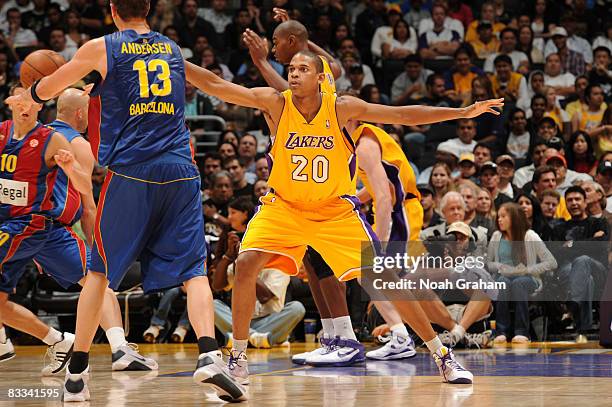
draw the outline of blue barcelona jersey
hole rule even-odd
[[[159,33],[153,31],[140,35],[131,29],[104,36],[107,58],[107,76],[92,93],[89,111],[89,137],[94,155],[100,165],[113,168],[163,162],[192,163],[192,153],[189,141],[189,133],[184,120],[185,92],[185,72],[183,58],[176,43]]]
[[[68,177],[61,168],[58,168],[58,172],[53,192],[54,207],[51,211],[51,216],[60,223],[66,225],[72,225],[80,219],[82,212],[81,198],[80,194],[69,181]],[[76,137],[82,137],[82,135],[68,124],[58,119],[47,125],[53,130],[60,133],[71,143]]]

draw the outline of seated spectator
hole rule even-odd
[[[268,159],[266,155],[257,155],[255,163],[255,172],[258,180],[262,180],[267,181],[269,177],[269,166]]]
[[[226,143],[228,143],[233,144],[236,149],[238,148],[239,141],[239,137],[237,133],[235,131],[231,130],[224,130],[219,137],[218,145],[217,148],[221,146],[221,144]]]
[[[487,1],[482,4],[481,8],[480,19],[478,20],[473,20],[468,26],[467,31],[465,37],[465,42],[472,42],[478,38],[478,29],[481,23],[485,22],[489,23],[492,27],[492,33],[497,37],[500,35],[501,31],[505,28],[505,24],[496,21],[495,11],[495,7],[494,3],[490,1]]]
[[[259,179],[255,182],[254,187],[254,196],[257,203],[259,203],[259,198],[267,194],[270,190],[267,180]]]
[[[601,185],[593,181],[584,181],[579,186],[584,190],[586,195],[587,211],[588,215],[597,218],[605,218],[608,222],[609,226],[612,213],[607,210],[607,203],[605,191]]]
[[[489,161],[483,165],[480,171],[480,186],[488,190],[493,200],[496,209],[499,210],[502,204],[508,202],[512,202],[511,198],[503,193],[499,190],[500,180],[498,173],[497,165],[493,162]]]
[[[479,188],[477,198],[476,209],[477,217],[481,223],[486,222],[495,222],[496,216],[496,212],[491,195],[489,191],[483,188]]]
[[[589,81],[586,76],[582,75],[577,77],[575,81],[575,93],[566,99],[567,105],[566,103],[565,110],[572,119],[575,113],[581,110],[588,109],[588,103],[586,100],[586,95],[585,93],[586,89],[589,85]]]
[[[549,117],[553,119],[557,127],[561,129],[562,133],[567,135],[569,139],[569,134],[571,134],[571,127],[570,118],[567,112],[562,108],[560,106],[558,102],[558,96],[557,91],[554,87],[546,86],[545,88],[546,106],[546,110],[544,114],[545,117]]]
[[[561,20],[561,27],[557,27],[551,31],[551,34],[557,33],[559,36],[564,34],[567,38],[567,48],[578,53],[582,56],[585,63],[590,66],[593,61],[593,57],[591,44],[585,39],[576,35],[576,25],[573,17],[566,15]],[[545,57],[548,57],[550,54],[558,52],[557,46],[554,40],[552,38],[547,41],[544,51]]]
[[[383,45],[390,44],[393,38],[394,25],[402,18],[401,14],[401,10],[396,7],[387,7],[387,24],[377,28],[372,38],[370,45],[370,50],[377,67],[381,67],[380,59],[383,57]],[[418,37],[414,28],[410,27],[409,30],[409,35],[410,41],[414,43],[414,48],[416,51]]]
[[[474,20],[471,8],[462,1],[460,0],[448,0],[448,13],[449,17],[461,22],[464,28],[467,28],[471,23]]]
[[[604,112],[600,125],[587,132],[593,140],[596,157],[601,158],[603,154],[608,151],[612,151],[612,104]]]
[[[211,0],[209,8],[205,8],[197,9],[197,16],[211,23],[219,37],[222,36],[228,26],[232,23],[232,19],[227,12],[227,0]]]
[[[568,169],[581,173],[592,175],[594,176],[597,164],[592,140],[586,132],[579,131],[572,134],[566,148],[565,156],[568,164]]]
[[[409,11],[404,14],[403,19],[409,23],[413,27],[418,27],[419,23],[424,20],[431,19],[431,14],[427,6],[423,4],[425,2],[422,0],[410,0],[410,7]]]
[[[472,49],[466,46],[462,46],[455,51],[454,58],[455,62],[453,66],[445,75],[445,85],[447,90],[446,95],[462,106],[467,106],[470,102],[472,90],[472,83],[474,79],[479,76],[484,75],[483,71],[472,63],[473,55]]]
[[[525,113],[522,109],[516,108],[509,114],[509,129],[507,138],[499,150],[509,155],[515,160],[517,167],[521,167],[528,162],[528,155],[532,142],[536,138],[527,131],[527,122]]]
[[[205,218],[205,234],[217,237],[221,236],[222,226],[229,224],[228,215],[228,204],[233,196],[233,188],[230,174],[226,171],[221,171],[211,175],[211,186],[210,197],[203,202],[203,210]]]
[[[15,7],[8,9],[6,13],[7,19],[0,27],[3,32],[5,37],[9,40],[13,47],[21,58],[25,57],[23,54],[37,46],[38,42],[37,36],[33,31],[22,26],[22,19],[20,10]]]
[[[545,72],[545,76],[544,78],[546,86],[553,87],[561,100],[575,92],[575,86],[574,88],[575,79],[574,75],[568,72],[564,73],[562,71],[561,60],[558,54],[552,53],[546,57]]]
[[[517,50],[526,54],[529,60],[530,66],[534,64],[544,64],[545,61],[543,52],[544,44],[542,38],[536,38],[532,29],[529,25],[525,25],[519,27],[518,34],[518,39]]]
[[[435,1],[431,9],[431,18],[424,18],[418,22],[418,33],[420,37],[425,33],[434,29],[436,25],[436,9],[439,8],[438,13],[439,24],[446,29],[456,32],[459,37],[458,41],[463,41],[465,30],[463,25],[460,21],[448,16],[446,0],[441,0],[439,1]],[[443,15],[441,14],[443,9]]]
[[[564,193],[571,219],[564,223],[556,226],[553,231],[556,240],[568,242],[564,245],[564,259],[570,260],[561,264],[557,273],[561,283],[568,294],[567,306],[574,319],[578,334],[576,338],[577,343],[587,343],[586,333],[591,330],[593,321],[592,314],[593,298],[603,287],[608,269],[606,250],[601,250],[602,246],[593,245],[591,252],[587,251],[585,243],[574,246],[573,242],[583,242],[587,241],[600,242],[609,242],[608,222],[602,218],[595,218],[587,214],[586,194],[583,189],[577,186],[572,186]]]
[[[607,106],[604,102],[604,96],[603,89],[598,85],[589,85],[585,90],[585,101],[587,102],[587,106],[576,111],[571,119],[572,121],[572,132],[581,131],[589,132],[601,125]]]
[[[452,173],[451,174],[453,178],[457,177],[460,173],[456,170],[458,159],[458,157],[454,155],[451,151],[445,151],[443,145],[440,149],[440,145],[438,145],[435,155],[435,163],[441,163],[446,164],[447,167],[451,169]],[[419,174],[417,178],[417,184],[424,184],[429,183],[433,169],[433,165],[422,170]]]
[[[214,113],[213,107],[211,101],[203,95],[197,92],[195,87],[190,83],[186,81],[185,84],[185,116],[209,115],[213,115]]]
[[[220,62],[217,57],[216,51],[211,46],[207,46],[202,49],[201,54],[201,66],[210,69],[209,66],[214,65],[218,66],[221,70],[222,74],[220,77],[228,81],[233,81],[234,75],[226,64]]]
[[[595,38],[592,45],[593,51],[599,47],[604,47],[612,52],[612,22],[608,21],[606,23],[602,33]]]
[[[559,127],[556,121],[552,117],[546,116],[541,119],[538,125],[537,137],[543,140],[547,143],[551,140],[556,138],[558,139],[561,134]]]
[[[244,166],[247,172],[255,174],[255,157],[257,153],[257,139],[254,135],[247,133],[242,136],[239,141],[238,150],[238,156],[243,159],[245,164]]]
[[[486,113],[475,118],[477,129],[477,133],[475,139],[479,142],[492,143],[496,143],[499,138],[503,138],[504,135],[503,120],[499,120],[499,117],[490,113]],[[472,98],[469,104],[494,98],[491,82],[486,76],[475,77],[472,83]]]
[[[210,152],[206,153],[202,161],[203,164],[200,169],[201,181],[201,187],[202,191],[211,189],[211,176],[221,171],[222,169],[222,158],[218,153]]]
[[[436,162],[432,167],[431,175],[429,181],[430,186],[434,192],[434,202],[436,203],[436,207],[440,207],[440,201],[445,194],[453,188],[453,180],[450,167],[446,164],[441,162]]]
[[[559,55],[563,72],[568,72],[575,76],[579,76],[585,74],[586,70],[585,58],[578,52],[574,51],[567,46],[568,38],[567,31],[562,27],[556,27],[551,34],[552,34],[552,40],[555,46],[556,50],[555,52]]]
[[[238,151],[236,146],[232,143],[228,142],[224,142],[219,146],[217,151],[224,161],[225,160],[231,158],[238,157]]]
[[[495,162],[498,167],[497,169],[500,181],[499,184],[499,188],[500,192],[504,194],[513,199],[519,194],[519,190],[513,183],[513,179],[515,171],[515,162],[512,156],[504,154],[497,157]]]
[[[588,73],[589,84],[601,86],[606,95],[610,95],[612,92],[612,72],[610,69],[610,65],[612,62],[611,49],[603,46],[594,48],[594,58],[593,69]]]
[[[169,0],[158,0],[154,8],[149,14],[147,19],[150,29],[161,33],[168,25],[172,25],[174,20],[175,6],[173,2]]]
[[[403,105],[407,104],[411,101],[417,101],[427,95],[427,78],[434,73],[430,70],[424,68],[421,57],[417,54],[407,56],[404,60],[405,71],[398,75],[393,81],[391,89],[391,100],[393,105]]]
[[[531,183],[531,194],[537,198],[540,203],[543,199],[543,194],[545,190],[553,190],[557,191],[557,174],[554,167],[547,165],[542,165],[534,171]],[[563,219],[567,220],[571,217],[566,207],[565,200],[561,197],[554,217],[557,219]],[[523,189],[527,192],[527,188]]]
[[[492,149],[490,145],[486,143],[480,142],[475,146],[474,151],[474,156],[475,162],[477,169],[477,173],[481,171],[482,166],[487,162],[492,161],[493,157],[493,153]]]
[[[458,187],[458,191],[461,195],[466,205],[465,210],[464,222],[471,227],[476,229],[480,227],[485,229],[488,237],[490,237],[495,229],[495,226],[492,220],[478,215],[477,210],[476,212],[479,189],[473,182],[463,182]]]
[[[161,331],[170,327],[171,323],[168,319],[168,315],[176,298],[183,293],[185,293],[183,286],[169,289],[164,291],[159,303],[150,321],[150,326],[144,331],[143,336],[144,341],[148,343],[155,343]],[[182,343],[184,339],[191,327],[188,316],[188,310],[186,305],[181,315],[177,325],[170,338],[170,342],[177,343]]]
[[[527,84],[525,78],[520,74],[512,71],[512,61],[510,57],[502,54],[497,56],[494,61],[495,73],[489,75],[492,85],[495,98],[504,98],[504,102],[512,104],[521,109],[528,109],[529,103]]]
[[[600,184],[603,188],[605,192],[607,199],[607,208],[612,208],[612,152],[608,152],[607,154],[603,155],[598,166],[597,171],[595,177],[595,181]],[[606,156],[610,158],[606,159]]]
[[[412,28],[403,20],[401,19],[397,21],[393,27],[392,38],[390,42],[386,42],[382,44],[382,59],[403,59],[410,55],[415,53],[417,49],[417,42],[416,35],[413,28]]]
[[[249,29],[261,35],[265,34],[265,30],[261,23],[259,8],[255,7],[251,8],[252,12],[247,8],[240,8],[235,10],[232,22],[225,27],[224,32],[221,38],[224,38],[224,42],[223,46],[230,49],[234,49],[238,48],[240,43],[242,40],[242,36],[246,29]]]
[[[485,60],[484,71],[491,73],[494,73],[494,61],[497,56],[502,55],[508,55],[512,61],[513,70],[526,75],[529,70],[529,61],[527,56],[525,53],[516,50],[517,40],[517,35],[515,30],[507,27],[502,30],[500,36],[501,43],[500,44],[499,52],[492,54]]]
[[[550,38],[550,34],[556,26],[554,22],[558,21],[558,11],[554,5],[546,0],[537,0],[533,2],[532,19],[531,26],[537,37],[546,38]]]
[[[469,180],[475,183],[477,170],[475,162],[475,158],[473,153],[463,153],[459,158],[458,168],[460,173],[458,181],[460,183],[464,180]]]
[[[495,344],[505,344],[512,328],[513,334],[512,343],[528,343],[530,322],[528,302],[531,294],[542,287],[541,275],[556,268],[557,262],[536,232],[530,229],[524,212],[519,205],[512,203],[505,203],[499,210],[497,220],[499,231],[494,232],[488,251],[488,267],[491,272],[497,275],[497,281],[506,283],[506,289],[499,290],[496,305],[496,336],[494,340]],[[514,305],[514,325],[510,319],[510,300]]]
[[[79,12],[74,9],[68,9],[64,15],[67,46],[67,47],[76,49],[79,48],[86,42],[90,39],[89,35],[85,33],[84,28],[81,22],[81,16]]]
[[[527,120],[527,129],[533,137],[537,137],[538,133],[538,127],[542,118],[543,118],[546,111],[546,97],[542,94],[535,94],[531,100],[529,112],[526,112]]]
[[[428,184],[420,184],[417,186],[421,196],[421,204],[423,208],[424,214],[422,229],[437,225],[441,223],[442,219],[438,212],[435,209],[434,192],[432,187]]]
[[[433,27],[421,30],[419,26],[419,51],[422,58],[426,59],[447,58],[453,55],[456,50],[460,46],[461,36],[458,32],[445,27],[446,10],[444,6],[440,4],[435,4],[432,9],[432,15]]]
[[[476,54],[479,59],[486,59],[491,55],[497,53],[500,44],[499,40],[493,31],[493,26],[491,22],[486,20],[483,20],[478,23],[477,32],[478,36],[474,40],[466,40],[473,48]]]
[[[375,84],[375,80],[372,69],[368,65],[364,64],[361,57],[358,49],[355,44],[355,40],[349,37],[342,40],[340,46],[339,54],[341,65],[341,70],[342,72],[340,77],[336,79],[336,87],[339,88],[346,87],[350,81],[348,75],[348,70],[353,64],[361,63],[365,76],[364,81],[364,85],[371,84]]]
[[[298,323],[304,318],[305,308],[300,302],[292,301],[285,304],[285,297],[290,279],[288,275],[277,269],[266,268],[258,275],[256,294],[257,300],[250,328],[249,343],[256,348],[267,348],[284,343]],[[225,230],[226,239],[222,239],[217,246],[212,285],[214,291],[229,291],[233,288],[235,268],[234,264],[237,257],[241,239],[245,232],[247,224],[254,213],[254,207],[250,199],[245,197],[234,200],[230,205],[230,226],[232,231]],[[214,299],[215,325],[228,340],[232,340],[232,309],[222,301]]]
[[[246,163],[244,158],[230,157],[223,162],[224,170],[230,174],[232,180],[234,197],[247,196],[249,197],[254,195],[253,190],[253,183],[255,180],[255,173],[246,173]],[[252,174],[248,177],[247,179],[247,174]],[[249,177],[253,181],[249,182]]]
[[[567,168],[567,162],[564,156],[556,150],[550,148],[545,151],[545,158],[546,156],[545,164],[554,167],[556,174],[556,189],[560,194],[564,194],[566,190],[570,187],[577,181],[588,181],[593,180],[591,176],[587,174],[577,172]]]
[[[530,98],[530,101],[533,101],[533,98],[538,95],[541,96],[544,92],[544,72],[540,70],[535,70],[530,72],[528,79],[528,94]],[[529,111],[527,116],[529,117],[531,116],[531,112]]]
[[[365,85],[361,90],[359,94],[359,98],[369,103],[389,105],[389,99],[387,95],[381,93],[379,88],[375,85]]]
[[[554,214],[559,203],[558,199],[556,203],[550,219],[546,219],[543,214],[542,208],[540,203],[535,196],[527,194],[523,192],[519,192],[514,200],[522,209],[527,219],[528,227],[537,233],[541,237],[543,241],[550,241],[552,238],[552,227],[555,223]],[[546,196],[546,191],[553,192],[557,197],[561,197],[556,191],[550,190],[546,190],[542,195]]]
[[[457,138],[451,139],[440,143],[440,148],[453,154],[458,158],[465,153],[472,153],[477,143],[473,140],[476,134],[476,127],[474,119],[458,119],[456,129]]]
[[[49,45],[51,49],[59,54],[67,61],[71,60],[77,50],[75,47],[68,48],[66,41],[66,35],[63,29],[59,28],[54,28],[56,29],[51,30],[49,40]]]

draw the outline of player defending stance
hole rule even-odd
[[[54,96],[95,69],[103,77],[89,112],[90,138],[93,152],[99,164],[110,167],[100,197],[95,226],[91,265],[78,303],[76,336],[73,355],[66,373],[63,401],[84,401],[90,398],[88,386],[89,374],[88,352],[101,317],[102,299],[107,286],[116,289],[126,270],[137,257],[141,258],[144,290],[148,292],[184,284],[187,292],[187,304],[192,325],[198,337],[199,357],[193,377],[197,383],[213,386],[221,398],[234,401],[246,399],[245,391],[229,374],[214,336],[212,296],[206,274],[206,252],[198,170],[193,162],[188,133],[184,120],[185,84],[184,63],[178,46],[166,37],[150,30],[145,19],[150,7],[149,0],[112,0],[111,5],[112,18],[120,31],[88,42],[79,49],[73,59],[51,75],[34,84],[26,96],[6,100],[11,104],[20,100],[41,102]]]
[[[503,99],[478,102],[466,108],[439,108],[420,106],[392,107],[370,104],[350,96],[337,97],[320,91],[319,86],[325,79],[321,58],[308,51],[301,51],[294,56],[289,67],[289,90],[281,93],[271,88],[248,89],[225,81],[205,69],[186,62],[187,79],[198,88],[227,102],[263,110],[273,133],[270,155],[273,163],[269,183],[274,192],[263,197],[260,209],[250,222],[242,243],[236,266],[235,294],[232,299],[233,323],[233,335],[235,339],[246,340],[255,302],[255,282],[260,270],[267,265],[296,275],[307,245],[311,246],[320,253],[340,280],[344,281],[361,276],[361,242],[370,241],[373,250],[380,249],[380,244],[370,227],[359,215],[357,198],[349,195],[354,191],[353,180],[355,165],[350,159],[354,152],[354,140],[345,136],[341,130],[349,120],[416,125],[477,116],[486,112],[500,114],[493,108],[503,106]],[[472,383],[472,375],[455,360],[453,355],[438,339],[419,303],[415,301],[393,302],[401,316],[427,344],[445,381],[452,383]]]

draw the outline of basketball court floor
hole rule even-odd
[[[560,343],[535,343],[523,348],[512,347],[467,351],[457,350],[456,354],[475,375],[474,385],[450,385],[442,383],[430,355],[423,349],[412,359],[397,361],[369,361],[359,366],[340,368],[315,368],[292,365],[289,355],[314,348],[315,344],[293,344],[289,347],[266,350],[249,350],[249,366],[251,374],[248,405],[255,406],[295,407],[308,406],[359,407],[429,406],[434,407],[475,406],[612,406],[612,350],[600,348],[595,342],[579,346]],[[111,372],[109,345],[94,345],[92,352],[91,401],[87,403],[70,403],[71,406],[200,406],[206,403],[220,404],[221,400],[194,384],[191,377],[197,351],[195,344],[177,345],[141,345],[140,352],[156,358],[160,367],[159,372]],[[61,388],[63,377],[41,378],[39,374],[46,348],[41,346],[16,347],[17,357],[0,365],[0,406],[49,406],[64,405],[59,399],[8,398],[8,390],[17,388],[38,389]]]

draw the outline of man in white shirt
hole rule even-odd
[[[477,143],[473,140],[476,135],[476,125],[474,119],[459,119],[457,122],[457,138],[451,139],[439,144],[439,150],[452,152],[456,157],[460,157],[463,153],[472,153]]]
[[[517,38],[516,31],[510,28],[506,28],[501,31],[500,36],[501,43],[500,44],[500,52],[489,55],[485,61],[484,66],[484,71],[491,73],[495,73],[494,66],[494,62],[496,57],[501,54],[507,55],[512,59],[513,69],[515,72],[524,73],[523,71],[528,71],[529,67],[529,61],[527,55],[521,51],[516,51]]]
[[[461,42],[464,37],[465,29],[461,21],[447,16],[447,10],[444,6],[440,5],[440,7],[443,7],[445,11],[445,17],[443,20],[443,26],[451,31],[456,31],[459,35]],[[433,29],[435,24],[433,18],[433,10],[435,7],[432,10],[432,18],[427,18],[421,19],[419,23],[418,30],[419,36]]]
[[[500,179],[498,188],[500,193],[504,194],[513,199],[515,198],[514,189],[512,183],[515,171],[515,162],[512,156],[505,154],[500,156],[496,159],[497,169],[498,174]]]
[[[0,9],[0,26],[7,22],[7,12],[12,8],[16,8],[22,13],[33,10],[34,6],[33,2],[29,0],[8,0]]]
[[[433,28],[422,32],[419,36],[419,50],[421,57],[425,59],[446,58],[450,58],[459,47],[461,38],[458,32],[445,27],[444,23],[446,16],[446,8],[439,4],[435,4],[432,9]]]
[[[560,154],[557,150],[551,148],[546,150],[545,155],[546,159],[545,164],[551,166],[555,169],[556,177],[556,190],[562,195],[564,195],[565,191],[574,184],[575,181],[592,181],[592,177],[590,175],[576,172],[567,168],[567,163],[564,156]]]
[[[544,152],[548,149],[547,145],[545,141],[540,139],[535,142],[531,154],[532,164],[522,167],[517,170],[514,175],[513,181],[516,186],[522,189],[524,185],[532,181],[533,175],[535,171],[535,168],[540,166],[544,164]]]
[[[369,84],[375,84],[373,73],[370,67],[359,62],[358,55],[352,52],[347,51],[342,53],[340,58],[341,64],[341,76],[336,81],[336,89],[341,90],[350,88],[351,84],[349,72],[350,68],[355,65],[361,65],[364,76],[362,86],[365,86]]]
[[[62,28],[55,28],[50,32],[49,41],[51,49],[59,54],[67,61],[71,60],[76,53],[76,48],[66,48],[66,39],[64,31]]]
[[[391,100],[393,105],[404,105],[410,100],[418,100],[427,94],[426,83],[429,76],[434,72],[424,68],[421,57],[416,53],[405,58],[404,63],[405,70],[393,81],[391,89]]]
[[[206,20],[212,24],[218,34],[224,34],[225,28],[232,22],[232,18],[226,14],[226,0],[211,0],[211,8],[206,8],[198,9],[198,16]]]
[[[382,26],[377,28],[373,36],[371,43],[370,50],[374,58],[377,62],[377,66],[382,66],[381,62],[382,54],[382,48],[383,44],[391,44],[393,37],[393,28],[397,22],[402,18],[400,11],[395,7],[389,7],[387,12],[388,18],[388,25]],[[416,30],[410,26],[408,43],[411,44],[414,49],[416,49],[418,44],[418,38],[416,34]]]
[[[23,28],[21,25],[21,13],[18,8],[10,8],[7,12],[7,19],[1,27],[5,37],[12,39],[13,47],[16,49],[23,47],[33,47],[37,45],[38,41],[36,35],[32,30]]]
[[[561,59],[557,53],[552,53],[546,57],[544,81],[545,85],[555,88],[557,95],[562,99],[574,93],[575,89],[575,76],[568,72],[562,73]]]
[[[575,20],[570,16],[561,19],[561,24],[567,34],[567,47],[571,50],[580,53],[583,57],[586,64],[589,65],[593,63],[593,54],[591,44],[585,39],[576,35],[575,32]],[[557,52],[557,48],[552,38],[547,41],[544,49],[544,53],[546,57],[551,54]]]

